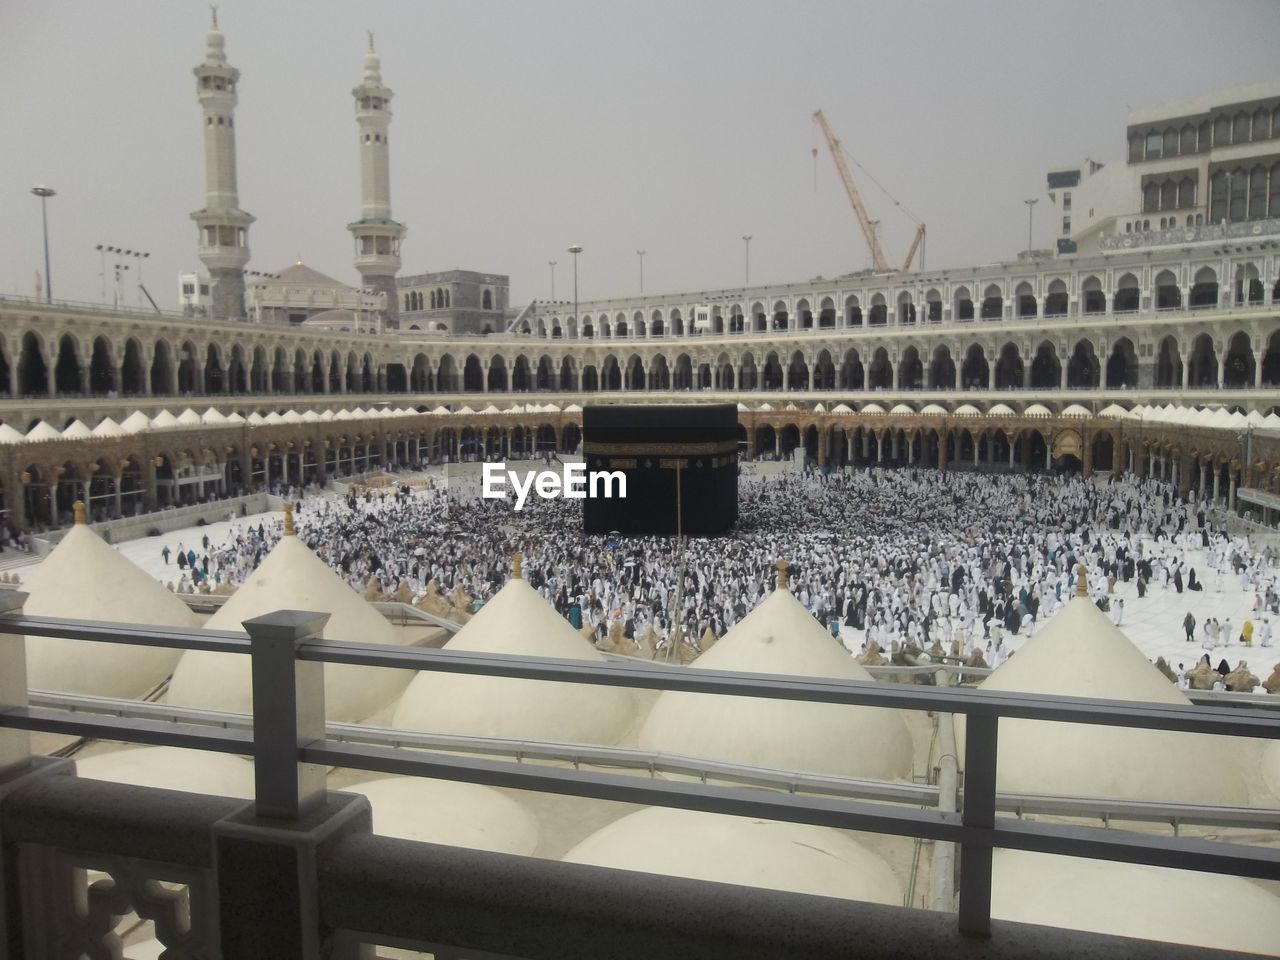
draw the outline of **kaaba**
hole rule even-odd
[[[584,533],[605,534],[615,531],[629,535],[716,535],[728,531],[737,520],[738,434],[737,408],[734,404],[680,405],[617,405],[588,405],[583,412],[583,450],[587,471],[621,471],[626,477],[626,498],[587,497],[584,503]]]

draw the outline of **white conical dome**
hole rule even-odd
[[[1108,797],[1154,801],[1246,805],[1250,802],[1244,773],[1242,744],[1228,738],[1096,725],[1002,719],[999,725],[997,788],[1005,792]],[[1190,702],[1087,597],[1076,596],[1011,658],[979,684],[980,689],[1185,705]],[[957,717],[960,744],[964,743],[962,717]]]
[[[145,624],[190,629],[199,627],[199,618],[173,593],[102,540],[87,524],[78,521],[26,579],[22,588],[28,595],[23,611],[31,615]],[[182,652],[167,648],[81,641],[61,638],[29,637],[25,643],[30,688],[107,697],[136,698],[146,695],[172,672]]]
[[[141,411],[135,411],[121,422],[121,428],[127,433],[131,434],[145,431],[150,429],[151,425],[150,419]]]
[[[992,918],[1148,940],[1172,942],[1273,956],[1280,941],[1280,899],[1247,879],[1175,869],[1001,849],[994,851],[991,910]]]
[[[330,613],[322,635],[327,639],[393,645],[401,642],[391,625],[295,536],[285,535],[250,577],[205,624],[208,629],[241,630],[243,621],[285,609]],[[251,712],[252,698],[248,655],[187,651],[175,671],[168,695],[169,703],[234,712]],[[408,683],[409,672],[391,669],[324,664],[326,717],[343,723],[366,719],[393,701]]]
[[[125,784],[252,800],[255,795],[254,763],[236,756],[201,750],[167,747],[150,747],[119,750],[76,761],[76,772],[79,777]]]
[[[633,718],[634,704],[630,691],[614,686],[527,680],[423,671],[415,676],[397,708],[393,726],[447,734],[571,743],[614,743],[626,732]],[[447,649],[593,661],[603,661],[603,656],[523,580],[515,576],[443,647]]]
[[[627,815],[587,837],[568,852],[563,859],[568,862],[847,899],[901,905],[904,895],[899,881],[887,863],[844,832],[826,827],[752,819],[670,808],[652,807]]]
[[[519,803],[494,788],[468,783],[409,777],[391,777],[343,787],[343,791],[362,794],[369,799],[373,809],[373,831],[382,836],[518,855],[531,855],[539,842],[537,819]]]
[[[665,691],[657,699],[638,737],[642,749],[781,770],[889,779],[911,775],[913,751],[911,735],[900,712],[888,709]],[[871,681],[871,675],[823,628],[786,589],[778,589],[691,664],[691,668]]]

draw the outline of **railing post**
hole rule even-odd
[[[28,678],[25,653],[26,638],[21,634],[0,635],[0,711],[26,707],[28,703]],[[30,733],[24,729],[0,728],[0,780],[25,769],[30,763]],[[0,615],[21,614],[27,593],[3,588],[0,592]]]
[[[996,775],[998,716],[969,714],[966,723],[965,757],[962,823],[967,831],[990,831],[995,825]],[[959,904],[959,928],[962,933],[983,936],[990,936],[992,863],[993,849],[989,837],[966,839],[961,848]]]
[[[298,751],[304,744],[325,738],[325,716],[323,663],[297,660],[296,653],[299,643],[320,636],[329,614],[286,610],[245,621],[243,626],[250,636],[254,731],[255,809],[257,817],[295,820],[314,810],[322,802],[325,792],[325,770],[322,766],[298,762]]]
[[[326,955],[348,959],[358,954],[333,952],[321,916],[318,881],[319,864],[329,843],[348,834],[371,832],[371,808],[363,796],[325,793],[325,767],[299,762],[299,747],[324,738],[323,663],[297,660],[298,644],[318,635],[329,617],[325,614],[284,610],[243,622],[251,641],[251,657],[256,801],[216,824],[213,837],[219,908],[219,940],[224,957],[269,957],[273,960],[305,960]]]

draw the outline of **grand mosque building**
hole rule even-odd
[[[362,203],[349,229],[362,285],[352,288],[301,262],[266,275],[247,276],[253,216],[239,206],[234,119],[239,79],[215,22],[195,75],[205,139],[205,203],[192,214],[204,271],[178,314],[0,297],[0,499],[16,527],[65,524],[78,497],[102,517],[250,489],[274,481],[308,481],[412,458],[510,455],[577,446],[581,405],[591,402],[737,401],[743,455],[790,456],[799,448],[817,464],[906,462],[942,468],[1138,470],[1208,489],[1233,506],[1239,489],[1256,513],[1280,505],[1280,436],[1275,432],[1280,370],[1280,82],[1134,113],[1125,163],[1068,165],[1049,171],[1047,185],[1061,231],[1056,251],[995,264],[590,301],[510,303],[507,275],[463,269],[400,275],[405,225],[393,217],[390,187],[391,91],[371,42],[354,95]]]

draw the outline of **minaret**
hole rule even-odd
[[[214,319],[243,318],[245,314],[245,288],[243,271],[249,259],[248,228],[255,218],[239,208],[238,199],[233,114],[237,101],[236,86],[240,72],[227,63],[224,47],[225,40],[217,25],[216,10],[213,6],[205,60],[193,70],[197,80],[197,93],[203,114],[205,151],[206,197],[204,208],[191,214],[198,227],[198,254],[209,273],[211,284],[211,312]]]
[[[391,115],[389,107],[393,92],[382,83],[379,58],[374,49],[373,35],[370,31],[362,82],[351,91],[355,100],[361,167],[361,215],[359,220],[348,225],[355,240],[355,266],[362,277],[364,286],[383,292],[386,298],[385,315],[389,326],[398,326],[398,297],[394,278],[400,267],[400,242],[406,228],[391,218],[388,131]]]

